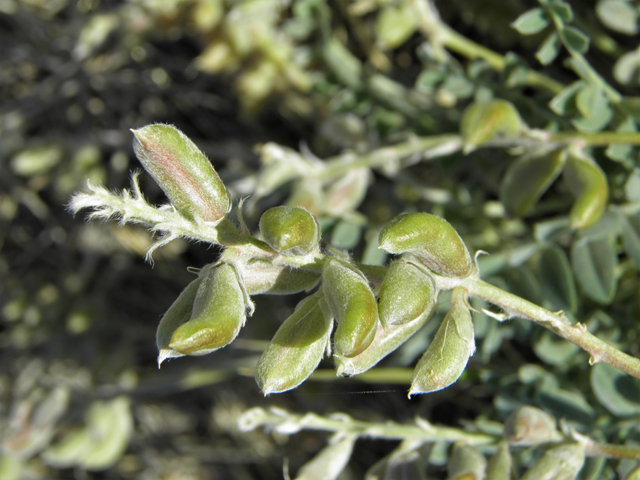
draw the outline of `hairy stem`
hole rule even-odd
[[[572,324],[566,317],[563,312],[552,312],[519,297],[481,280],[477,278],[470,281],[463,281],[469,295],[475,297],[480,298],[500,307],[510,316],[516,316],[528,319],[552,331],[556,334],[580,347],[591,355],[589,361],[591,365],[601,362],[607,363],[632,376],[640,379],[640,360],[629,355],[619,350],[589,333],[586,325],[581,323]]]
[[[315,430],[333,432],[340,432],[345,434],[391,440],[413,439],[422,440],[426,442],[455,442],[461,440],[475,445],[496,443],[500,438],[488,434],[467,432],[459,429],[432,425],[425,420],[419,419],[417,425],[409,425],[392,422],[381,423],[360,421],[356,420],[345,414],[336,414],[329,417],[324,417],[311,413],[300,415],[277,409],[266,410],[257,406],[247,411],[239,418],[238,423],[240,430],[247,431],[260,427],[268,427],[276,431],[282,430],[291,433],[302,430]]]

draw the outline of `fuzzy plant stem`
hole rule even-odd
[[[580,322],[573,324],[567,319],[563,312],[552,312],[477,278],[470,281],[465,281],[464,285],[469,295],[486,301],[503,309],[509,317],[521,317],[532,321],[552,331],[556,334],[580,347],[591,355],[589,362],[592,366],[600,362],[607,363],[632,376],[640,379],[640,360],[629,355],[617,349],[588,332],[587,326]]]
[[[311,413],[300,415],[283,410],[274,408],[267,410],[260,407],[255,407],[245,412],[238,420],[239,429],[243,431],[249,431],[259,427],[267,427],[281,433],[294,433],[303,429],[335,432],[362,437],[393,440],[412,439],[422,440],[426,442],[455,442],[461,440],[469,444],[480,445],[493,444],[499,441],[499,437],[482,433],[473,433],[454,428],[433,425],[422,419],[417,420],[418,425],[409,425],[392,422],[377,423],[356,420],[345,414],[335,414],[329,417],[324,417]]]

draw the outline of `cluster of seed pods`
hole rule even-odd
[[[228,246],[218,261],[199,270],[198,277],[189,284],[161,319],[157,334],[160,363],[167,358],[206,354],[228,345],[236,338],[253,306],[249,296],[259,294],[288,294],[320,288],[300,302],[291,315],[283,322],[259,361],[256,371],[257,382],[265,394],[282,392],[296,387],[310,376],[325,354],[332,353],[338,374],[348,376],[366,371],[399,346],[424,325],[434,311],[438,292],[435,280],[436,276],[462,279],[475,273],[474,263],[463,241],[453,227],[442,218],[426,213],[404,214],[393,219],[380,231],[380,248],[400,256],[391,263],[378,291],[374,291],[366,276],[352,260],[337,253],[320,252],[321,230],[315,217],[304,208],[281,206],[266,210],[259,222],[260,237],[251,241],[258,250],[271,252],[270,256],[246,255],[242,246]],[[231,205],[227,190],[208,160],[186,136],[168,125],[151,125],[135,132],[134,148],[138,157],[167,195],[175,209],[189,221],[216,226],[227,216]],[[464,287],[454,287],[451,294],[451,306],[430,345],[416,366],[409,394],[432,392],[443,388],[458,380],[475,348],[473,326]]]

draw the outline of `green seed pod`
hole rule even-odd
[[[640,465],[635,468],[629,472],[625,478],[625,480],[640,480]]]
[[[473,262],[467,248],[455,229],[444,219],[435,215],[420,212],[411,214],[404,214],[394,218],[381,231],[379,239],[380,248],[390,253],[401,253],[408,252],[414,255],[431,270],[441,275],[462,278],[467,276],[473,271]]]
[[[298,207],[279,206],[268,209],[262,216],[259,223],[260,231],[266,243],[277,252],[286,255],[305,255],[317,251],[321,236],[321,229],[315,217],[305,209]]]
[[[607,204],[609,191],[607,177],[594,160],[583,152],[570,150],[565,168],[563,173],[563,177],[570,191],[575,198],[575,202],[570,212],[571,226],[577,229],[586,229],[596,224],[602,216]]]
[[[431,316],[426,314],[407,323],[383,326],[381,323],[378,324],[373,341],[366,349],[356,356],[348,358],[339,354],[334,355],[337,375],[348,376],[356,375],[365,372],[374,366],[381,360],[396,349],[405,342],[423,326],[426,324]]]
[[[378,323],[378,312],[375,297],[365,277],[358,271],[344,262],[334,258],[329,260],[322,271],[323,290],[327,303],[337,322],[337,327],[334,340],[335,353],[347,357],[352,357],[359,354],[370,345],[374,337]]]
[[[522,217],[528,214],[541,197],[560,174],[565,164],[566,155],[563,149],[541,155],[525,155],[511,164],[504,177],[500,191],[500,199],[510,217]]]
[[[133,150],[143,166],[165,193],[175,208],[182,214],[190,219],[197,219],[208,222],[217,222],[227,215],[231,207],[231,199],[224,184],[208,159],[187,136],[173,126],[160,124],[153,124],[133,131],[134,137]]]
[[[511,472],[513,468],[513,460],[510,452],[508,442],[501,442],[497,451],[493,454],[489,460],[486,472],[486,480],[507,480],[511,478]]]
[[[259,360],[256,371],[256,380],[265,395],[283,392],[295,388],[310,376],[317,367],[329,343],[333,319],[325,315],[320,307],[321,296],[316,294],[303,299],[296,307],[295,311],[283,322]]]
[[[507,136],[518,136],[523,129],[524,125],[517,110],[510,102],[503,100],[492,100],[487,102],[477,102],[470,105],[463,114],[461,122],[461,134],[465,140],[464,153],[469,153],[499,134]]]
[[[369,168],[359,168],[350,170],[344,174],[328,188],[325,195],[324,208],[324,212],[331,217],[341,217],[351,213],[362,203],[367,192],[370,181],[372,176]]]
[[[451,297],[451,308],[445,317],[434,338],[414,370],[409,396],[420,393],[428,393],[440,390],[454,383],[462,373],[475,348],[473,325],[470,312],[465,299],[466,293],[464,287],[457,287],[452,290]]]
[[[435,306],[435,287],[430,277],[413,264],[400,260],[391,263],[380,288],[378,310],[381,323],[385,326],[407,323],[423,315],[430,316]]]
[[[447,480],[459,480],[484,479],[487,462],[484,456],[476,449],[472,446],[459,442],[457,442],[452,449],[447,466],[448,473]]]
[[[511,445],[526,446],[530,446],[561,439],[560,435],[556,428],[556,421],[554,417],[535,407],[531,406],[522,406],[510,414],[504,426],[504,437]]]
[[[158,362],[159,367],[164,359],[184,356],[168,347],[172,337],[176,329],[188,322],[191,317],[194,301],[199,287],[202,281],[203,277],[199,277],[194,280],[185,288],[163,316],[159,324],[156,335],[157,346],[159,351]]]
[[[520,480],[574,480],[584,463],[585,456],[584,451],[584,446],[579,443],[568,443],[555,446],[546,451],[536,464],[524,473]]]
[[[206,267],[201,272],[202,280],[195,297],[190,320],[176,329],[171,339],[169,347],[180,354],[187,355],[204,355],[225,346],[234,340],[245,322],[246,316],[244,295],[240,286],[234,267],[225,263]]]
[[[261,260],[257,260],[248,263],[243,270],[243,278],[246,290],[248,295],[266,294],[277,295],[287,295],[310,290],[317,285],[320,279],[321,275],[318,273],[300,269],[293,269],[289,267],[280,265],[275,265],[271,262]]]

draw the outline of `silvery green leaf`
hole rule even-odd
[[[541,32],[549,23],[546,12],[541,8],[534,8],[524,13],[514,21],[511,25],[514,28],[520,33],[524,35],[532,35]]]

